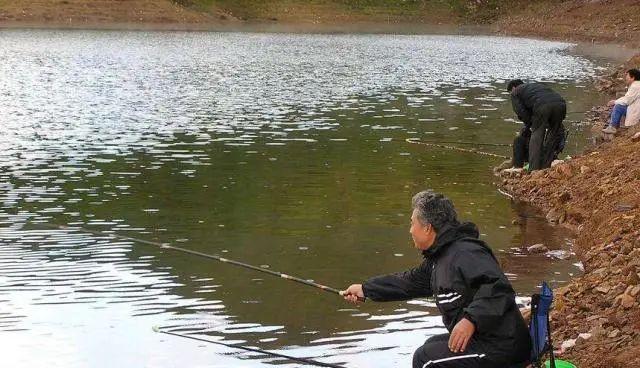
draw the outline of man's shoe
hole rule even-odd
[[[617,131],[618,130],[614,127],[610,125],[611,126],[609,126],[602,130],[603,133],[608,134],[615,134]]]

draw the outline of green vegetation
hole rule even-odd
[[[528,5],[533,1],[519,0],[448,0],[447,3],[449,3],[453,11],[459,14],[464,18],[468,20],[480,23],[489,23],[497,20],[500,16],[505,14],[511,9],[520,8],[524,5]]]

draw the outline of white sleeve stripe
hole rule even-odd
[[[449,303],[454,301],[462,297],[462,295],[459,295],[455,297],[450,299],[444,300],[440,300],[439,303],[442,304]]]
[[[485,357],[487,355],[483,354],[470,354],[468,355],[458,356],[445,358],[434,360],[429,361],[422,366],[424,368],[431,366],[432,364],[436,364],[449,361],[464,359],[476,358],[480,359]]]
[[[440,298],[446,298],[451,297],[457,295],[459,295],[455,292],[450,292],[452,293],[444,294],[438,294],[437,297]]]

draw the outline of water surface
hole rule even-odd
[[[583,111],[602,98],[590,92],[588,76],[599,66],[567,51],[569,44],[510,38],[462,36],[302,35],[235,33],[172,33],[61,31],[1,31],[0,40],[0,343],[5,347],[4,362],[13,367],[98,367],[131,366],[252,367],[272,363],[297,364],[153,333],[152,326],[194,336],[264,348],[353,367],[408,366],[414,349],[428,336],[445,331],[433,303],[427,300],[351,307],[333,295],[265,275],[132,242],[65,229],[51,229],[38,224],[66,224],[119,233],[220,255],[340,287],[376,274],[406,269],[421,261],[408,236],[411,195],[428,187],[452,197],[462,218],[478,223],[483,237],[499,255],[520,296],[530,294],[542,278],[560,284],[579,271],[574,260],[550,260],[542,256],[524,256],[512,248],[543,242],[554,249],[568,249],[569,235],[546,225],[537,215],[516,207],[496,190],[490,168],[501,161],[491,157],[410,144],[405,140],[510,143],[519,128],[503,86],[512,77],[549,82],[568,99],[571,111]],[[568,123],[571,133],[567,155],[579,151],[586,139],[581,127]],[[509,147],[481,147],[499,155],[509,155]]]

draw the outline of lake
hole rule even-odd
[[[445,331],[434,303],[428,300],[384,304],[369,302],[356,308],[334,295],[256,272],[147,245],[74,230],[46,227],[63,224],[155,241],[227,257],[340,288],[378,274],[404,270],[421,262],[408,234],[411,195],[428,187],[452,197],[461,218],[478,223],[482,236],[495,250],[520,296],[530,295],[542,279],[559,286],[581,270],[576,261],[521,254],[516,248],[541,242],[556,250],[570,251],[571,234],[546,224],[540,214],[516,204],[498,192],[491,169],[502,161],[495,157],[408,143],[412,141],[510,144],[519,127],[504,86],[510,78],[543,81],[557,89],[569,102],[569,144],[563,155],[579,152],[588,140],[588,129],[575,121],[603,98],[592,90],[590,79],[603,63],[571,52],[571,44],[524,39],[483,36],[305,35],[291,34],[0,30],[0,340],[5,365],[13,367],[250,367],[300,364],[153,332],[152,327],[209,340],[255,347],[352,367],[410,366],[412,353],[428,336]],[[479,146],[478,150],[509,156],[509,146]]]

